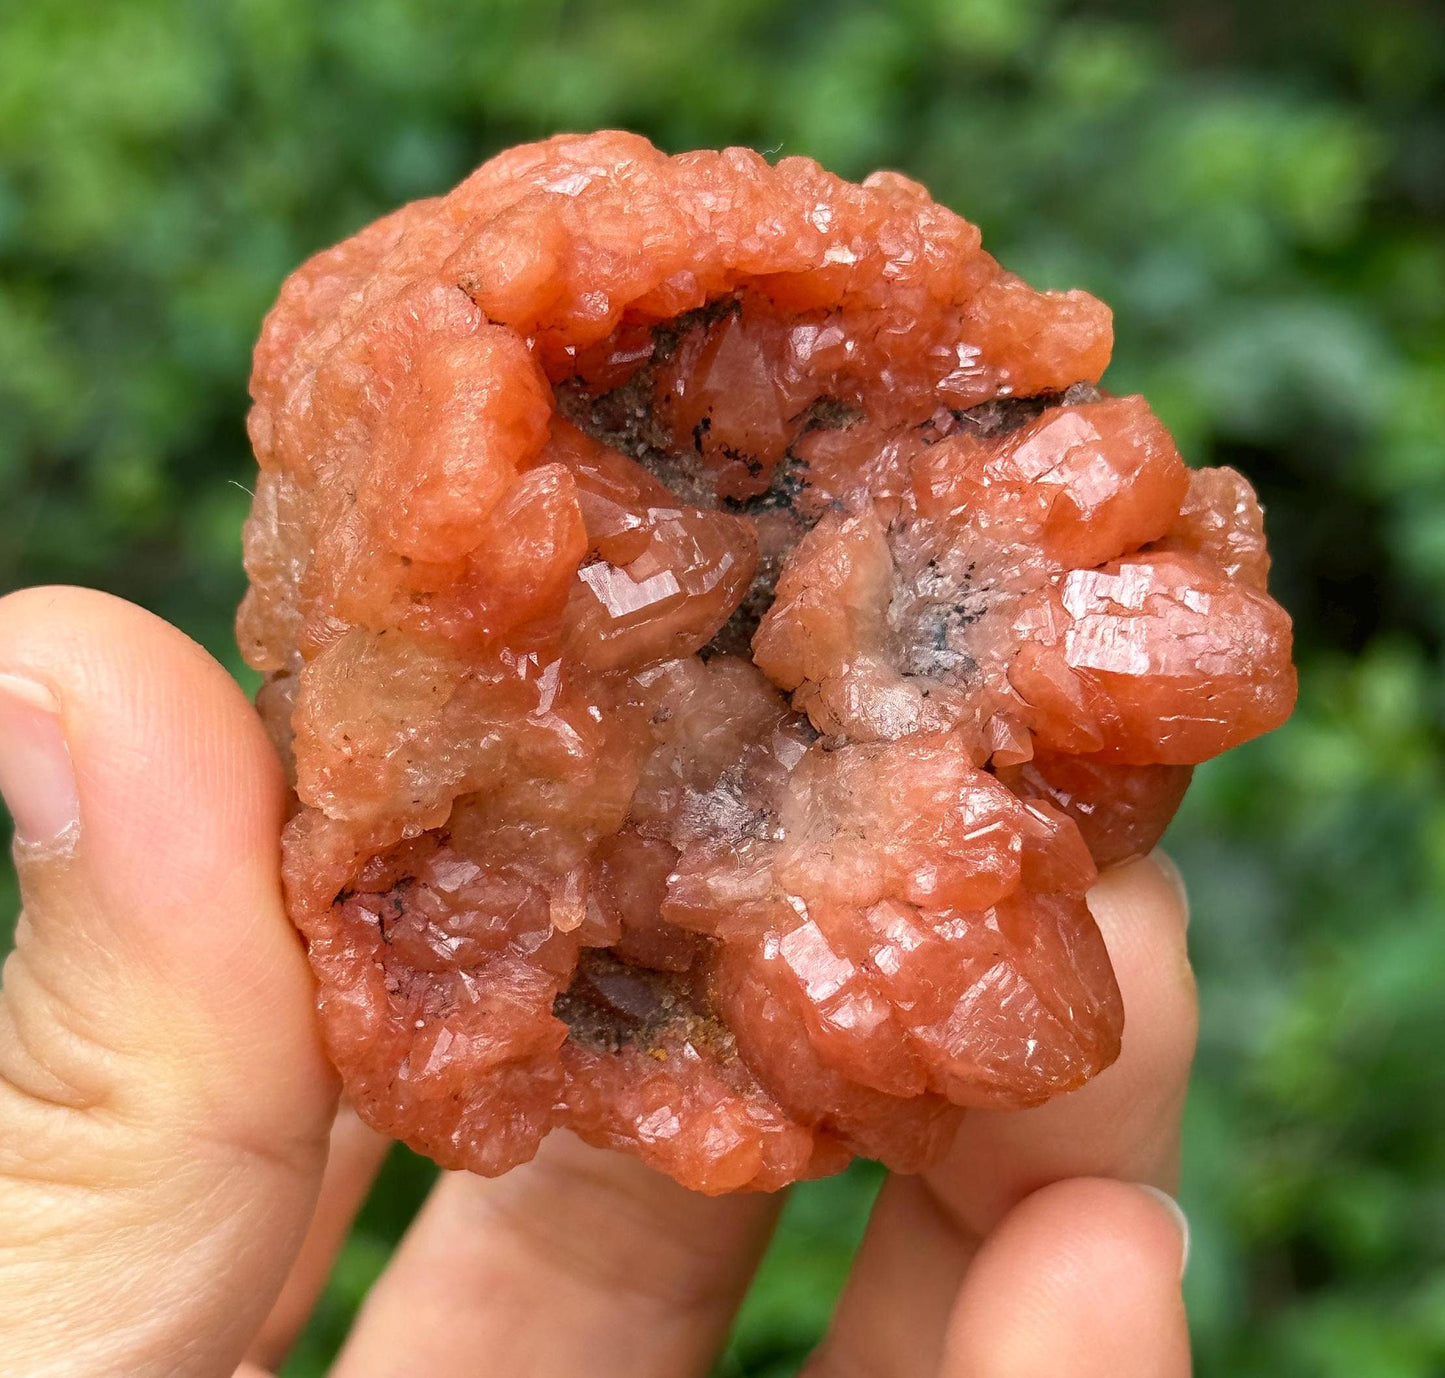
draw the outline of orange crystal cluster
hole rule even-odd
[[[609,132],[512,148],[443,197],[407,206],[305,264],[286,283],[256,349],[250,430],[261,471],[245,543],[251,586],[238,620],[245,657],[267,677],[258,702],[291,768],[296,802],[283,839],[287,900],[317,974],[326,1043],[362,1116],[447,1165],[495,1175],[528,1158],[554,1126],[630,1152],[702,1192],[775,1188],[866,1154],[908,1171],[937,1156],[963,1108],[1028,1106],[1080,1085],[1117,1057],[1124,1015],[1106,951],[1083,898],[1097,870],[1149,850],[1179,803],[1191,765],[1284,721],[1295,698],[1288,617],[1268,596],[1260,508],[1232,470],[1190,471],[1143,400],[1097,389],[1112,348],[1109,311],[1084,292],[1036,292],[982,251],[978,230],[893,172],[845,183],[803,157],[771,164],[746,149],[664,156],[642,138]]]

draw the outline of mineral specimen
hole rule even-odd
[[[251,586],[238,620],[244,654],[267,677],[259,704],[291,767],[296,799],[283,841],[288,904],[317,974],[326,1043],[362,1116],[447,1165],[495,1175],[528,1158],[554,1126],[633,1153],[696,1190],[771,1189],[866,1154],[914,1170],[943,1148],[963,1107],[1027,1107],[1080,1085],[1117,1057],[1124,1016],[1108,958],[1083,896],[1101,866],[1147,852],[1178,805],[1192,765],[1282,722],[1294,701],[1289,619],[1267,595],[1260,510],[1246,481],[1229,470],[1190,471],[1143,400],[1098,389],[1112,347],[1109,311],[1084,292],[1036,292],[983,252],[977,229],[892,172],[850,185],[801,157],[770,164],[746,149],[664,156],[639,137],[610,132],[513,148],[444,197],[407,206],[305,264],[286,283],[256,349],[250,429],[261,471],[245,543]]]

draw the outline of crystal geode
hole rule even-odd
[[[245,658],[267,676],[259,704],[292,769],[296,802],[283,839],[287,901],[317,975],[326,1044],[362,1117],[447,1165],[495,1175],[528,1158],[554,1126],[629,1152],[703,1192],[776,1187],[868,1155],[912,1171],[941,1152],[963,1107],[1027,1107],[1082,1084],[1117,1057],[1124,1015],[1107,954],[1083,898],[1099,867],[1147,852],[1179,803],[1192,765],[1283,722],[1295,698],[1288,617],[1268,596],[1260,507],[1233,470],[1189,470],[1144,401],[1098,388],[1112,348],[1109,310],[1084,292],[1036,292],[981,250],[978,230],[893,172],[852,185],[795,156],[772,165],[746,149],[665,157],[640,137],[607,132],[513,148],[444,196],[407,206],[305,264],[286,282],[256,349],[250,429],[261,471],[245,543],[251,586],[238,621]]]

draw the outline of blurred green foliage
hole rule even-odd
[[[101,584],[178,621],[235,667],[227,619],[241,588],[238,537],[250,464],[242,429],[249,344],[282,276],[303,257],[404,199],[444,189],[498,146],[565,128],[628,125],[670,148],[730,142],[816,157],[846,176],[897,165],[978,222],[1008,265],[1046,285],[1085,285],[1115,306],[1119,341],[1111,386],[1147,392],[1195,462],[1235,462],[1255,479],[1269,507],[1279,596],[1297,614],[1305,696],[1288,728],[1203,770],[1171,841],[1192,886],[1204,1032],[1188,1123],[1185,1199],[1196,1233],[1188,1287],[1201,1374],[1413,1378],[1445,1371],[1445,1101],[1437,1061],[1445,1030],[1445,251],[1445,19],[1427,0],[1075,3],[1058,0],[594,0],[69,0],[0,6],[0,504],[10,514],[0,548],[0,588],[49,579]],[[864,1167],[797,1192],[722,1372],[789,1373],[823,1324],[877,1181]],[[368,1207],[289,1375],[317,1374],[428,1181],[426,1165],[398,1155]]]

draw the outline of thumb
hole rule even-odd
[[[280,902],[277,837],[284,802],[280,772],[259,721],[225,671],[179,632],[141,610],[105,595],[75,589],[35,589],[0,598],[0,785],[14,820],[23,910],[0,988],[0,1345],[13,1372],[47,1374],[206,1375],[230,1373],[273,1299],[303,1233],[319,1181],[335,1090],[314,1029],[310,975]]]

